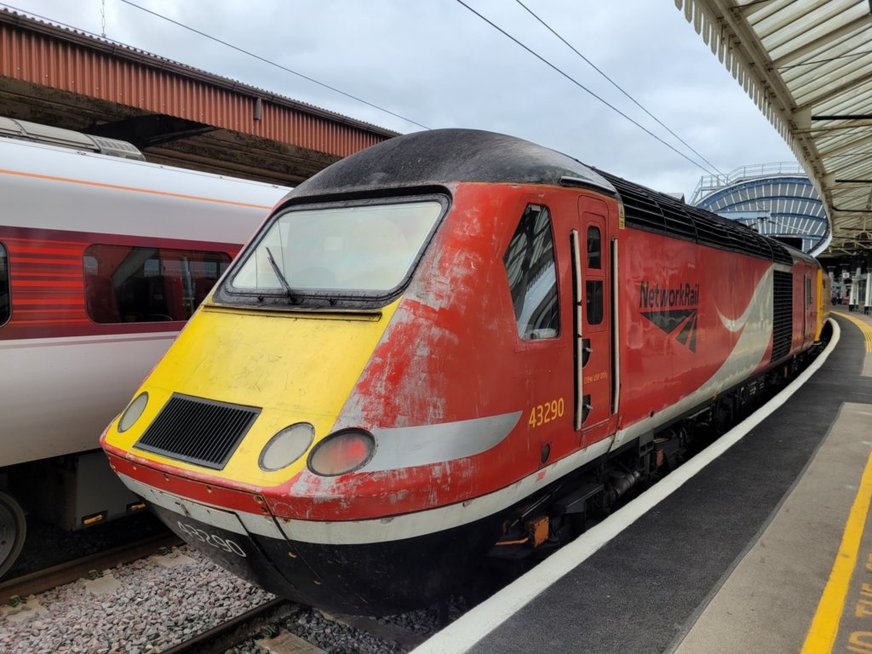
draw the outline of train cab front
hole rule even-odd
[[[472,544],[450,531],[411,550],[399,547],[382,520],[386,515],[408,513],[435,501],[428,479],[403,472],[361,472],[376,453],[375,427],[404,419],[374,399],[371,386],[376,378],[381,392],[396,396],[389,386],[412,380],[406,338],[420,327],[408,314],[421,308],[405,299],[414,271],[446,260],[428,249],[452,201],[447,192],[286,207],[272,216],[234,263],[123,412],[105,431],[101,442],[116,472],[131,490],[141,495],[173,532],[240,576],[284,597],[343,612],[375,614],[405,609],[444,592],[444,569],[433,562],[460,560]],[[430,568],[434,572],[423,587],[411,580]],[[418,266],[425,253],[430,262]]]
[[[114,447],[104,444],[111,466],[128,488],[143,498],[161,521],[181,538],[238,576],[282,596],[305,598],[312,604],[318,604],[318,586],[313,575],[301,575],[296,584],[287,579],[271,560],[271,552],[288,549],[284,536],[278,528],[262,496],[256,493],[243,491],[166,472],[172,466],[164,466],[134,455],[113,454]]]
[[[119,418],[108,427],[101,442],[120,477],[149,503],[174,532],[230,569],[279,595],[341,612],[377,614],[423,606],[458,589],[503,534],[509,514],[584,459],[570,406],[573,391],[570,256],[554,257],[578,228],[579,195],[587,186],[607,188],[606,182],[572,159],[518,139],[470,130],[440,130],[398,137],[337,162],[295,189],[278,207],[236,259]]]

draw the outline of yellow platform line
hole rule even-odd
[[[832,312],[849,320],[859,327],[863,333],[865,339],[866,349],[867,352],[872,352],[872,324],[867,322],[848,313],[837,311]]]
[[[855,567],[872,495],[872,455],[870,453],[861,480],[860,487],[853,502],[835,561],[804,643],[802,654],[819,654],[830,653],[834,645],[844,608],[846,596]]]

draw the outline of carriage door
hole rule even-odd
[[[607,207],[601,200],[584,197],[579,199],[579,219],[577,229],[572,230],[571,239],[575,311],[573,315],[576,339],[575,374],[576,400],[575,428],[582,433],[582,444],[585,446],[606,436],[611,409],[611,349],[609,272],[610,268],[609,237],[607,226]]]

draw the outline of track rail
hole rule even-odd
[[[308,611],[308,607],[280,598],[276,598],[161,652],[161,654],[220,654],[253,638],[272,636],[287,630],[280,625],[296,613]],[[396,625],[382,623],[375,619],[362,616],[333,615],[318,610],[321,617],[329,622],[368,634],[376,638],[399,646],[402,651],[410,651],[426,640],[427,636]],[[324,652],[318,646],[291,633],[290,638],[296,641],[291,650],[303,653]]]
[[[186,641],[163,651],[162,654],[202,654],[221,653],[242,642],[257,635],[259,631],[268,625],[288,616],[299,606],[292,602],[277,598],[254,608],[211,629],[201,633]]]
[[[6,602],[17,596],[22,597],[47,591],[58,586],[73,582],[87,575],[94,570],[103,570],[122,563],[127,563],[151,555],[161,548],[180,545],[184,542],[173,534],[163,534],[83,557],[15,578],[0,583],[0,602]]]

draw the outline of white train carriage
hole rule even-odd
[[[0,576],[8,570],[22,547],[25,531],[24,508],[71,530],[124,515],[139,506],[137,499],[122,488],[97,449],[101,431],[164,352],[244,242],[288,188],[148,163],[127,143],[0,118],[0,333]]]

